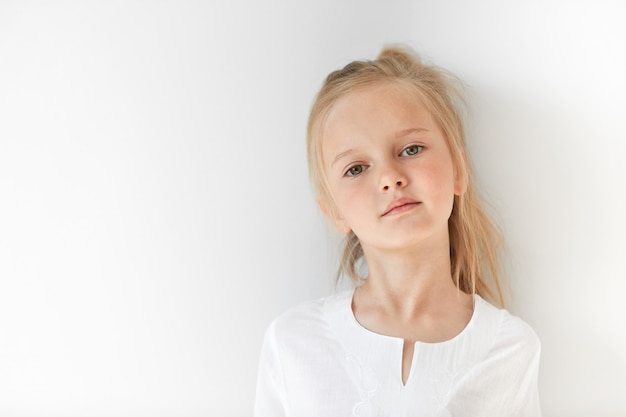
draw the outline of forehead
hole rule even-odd
[[[401,132],[413,129],[423,129],[431,131],[439,131],[431,114],[423,103],[417,91],[413,88],[404,84],[397,83],[382,83],[356,90],[338,99],[328,114],[322,133],[321,144],[323,152],[325,158],[347,146],[356,145],[360,141],[384,139]]]

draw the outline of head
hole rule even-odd
[[[468,293],[478,293],[503,304],[498,281],[496,251],[497,241],[497,232],[481,207],[474,191],[466,148],[463,124],[459,109],[462,100],[458,80],[447,72],[432,65],[425,64],[411,51],[395,48],[385,48],[375,61],[355,61],[332,73],[327,77],[313,104],[307,130],[307,145],[309,168],[312,183],[320,205],[329,217],[335,215],[336,208],[323,161],[324,129],[329,115],[338,101],[347,95],[383,84],[393,84],[406,90],[428,111],[444,137],[451,157],[455,173],[464,184],[463,192],[454,196],[453,208],[448,223],[452,276],[457,288]],[[358,275],[356,265],[363,255],[358,237],[351,231],[346,232],[340,271],[357,283],[363,278]],[[495,281],[497,294],[485,283],[485,274],[488,269]],[[487,269],[483,267],[482,256],[487,256]]]

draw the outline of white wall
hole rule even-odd
[[[626,95],[625,8],[616,2],[478,2],[327,1],[296,5],[291,2],[81,2],[0,2],[0,393],[0,416],[151,415],[251,415],[258,351],[265,326],[277,313],[300,301],[330,292],[335,260],[308,186],[303,133],[310,103],[325,74],[353,59],[373,57],[384,43],[405,41],[431,60],[456,72],[469,84],[474,110],[470,138],[478,179],[502,221],[509,242],[509,268],[515,300],[512,309],[532,324],[544,343],[540,386],[545,416],[622,415],[626,412],[626,333],[625,318],[626,182]]]

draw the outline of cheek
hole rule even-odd
[[[336,200],[337,208],[344,214],[347,212],[353,212],[353,207],[358,206],[359,193],[354,192],[354,190],[350,188],[341,188],[336,191]]]
[[[353,221],[359,218],[360,215],[366,207],[369,207],[367,200],[369,194],[358,184],[351,183],[353,184],[344,184],[334,189],[335,200],[338,211],[342,218]]]
[[[426,169],[421,174],[431,193],[439,200],[445,200],[445,201],[453,199],[456,189],[454,174],[452,167],[443,166],[435,164],[433,164]]]

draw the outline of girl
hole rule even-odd
[[[504,306],[497,265],[497,233],[474,193],[462,122],[454,101],[458,97],[454,79],[441,69],[423,63],[409,50],[386,48],[375,61],[355,61],[328,76],[311,109],[307,139],[310,174],[322,213],[346,239],[340,270],[352,279],[354,288],[290,310],[274,320],[266,332],[260,362],[255,410],[256,417],[421,416],[540,416],[537,386],[540,344],[533,330],[524,322],[487,302],[487,298],[500,307]]]

